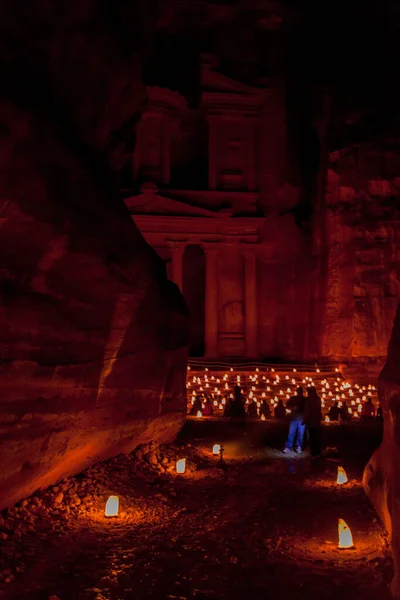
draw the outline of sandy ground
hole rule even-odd
[[[15,540],[10,529],[3,546],[2,583],[0,587],[0,598],[37,600],[110,599],[196,600],[209,599],[242,600],[246,598],[269,600],[322,598],[326,600],[385,600],[389,598],[387,587],[392,574],[392,566],[384,533],[361,487],[362,470],[369,456],[380,440],[381,430],[379,423],[324,427],[326,459],[313,461],[308,455],[287,457],[280,452],[285,437],[286,425],[259,421],[242,426],[215,419],[189,419],[177,443],[158,454],[158,467],[150,452],[137,469],[136,457],[118,457],[67,483],[72,500],[54,506],[54,495],[40,494],[2,523],[6,532],[8,519],[21,534]],[[337,550],[337,519],[343,517],[352,529],[355,549]],[[105,519],[103,502],[110,492],[120,496],[121,513],[117,519]],[[226,469],[219,468],[211,452],[212,444],[223,444]],[[346,468],[350,482],[341,488],[333,484],[338,464]],[[187,472],[182,476],[174,472],[175,459],[187,457]],[[74,506],[74,493],[83,499]],[[25,528],[30,514],[30,530]]]

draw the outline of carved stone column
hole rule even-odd
[[[205,356],[209,358],[213,358],[218,356],[218,253],[216,247],[208,245],[204,247],[206,258],[206,274],[205,297]]]
[[[182,293],[183,290],[183,257],[185,246],[185,244],[181,242],[170,242],[169,245],[171,249],[171,258],[172,266],[171,271],[172,279],[178,286]]]
[[[209,133],[208,154],[208,177],[209,189],[214,190],[217,188],[217,134],[216,127],[217,129],[217,124],[215,119],[211,117],[208,120]]]
[[[170,132],[171,126],[169,120],[166,118],[163,123],[162,144],[162,181],[164,185],[169,185],[170,181],[171,159],[170,155],[171,151],[171,139]]]
[[[250,358],[254,358],[258,357],[258,313],[257,290],[257,258],[254,249],[248,248],[244,249],[245,283],[245,330],[246,352],[246,356]]]
[[[253,121],[249,123],[249,127],[247,141],[247,187],[250,191],[254,191],[256,189],[255,172],[255,124]]]

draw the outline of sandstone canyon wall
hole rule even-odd
[[[391,537],[395,574],[391,584],[391,591],[396,598],[400,598],[400,514],[399,509],[400,487],[400,469],[398,457],[399,453],[400,433],[400,307],[397,312],[389,345],[386,363],[379,377],[379,397],[382,407],[384,423],[384,437],[381,445],[372,457],[364,472],[364,488],[374,505],[384,525]]]
[[[373,361],[384,362],[400,293],[399,232],[399,214],[397,199],[399,195],[400,151],[399,139],[382,140],[378,143],[367,143],[332,153],[329,166],[322,228],[325,238],[323,251],[319,255],[323,276],[317,285],[323,286],[321,316],[321,355],[337,361],[345,360],[366,364]]]
[[[0,508],[89,465],[94,461],[131,450],[141,442],[172,440],[184,421],[186,412],[187,309],[178,288],[167,279],[165,265],[143,239],[116,194],[113,174],[123,163],[127,146],[134,144],[134,128],[146,96],[142,80],[142,65],[158,8],[158,2],[113,3],[106,11],[107,3],[73,1],[65,5],[37,0],[1,6],[0,191],[1,320],[0,411]]]

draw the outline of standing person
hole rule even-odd
[[[303,394],[303,388],[298,387],[295,395],[290,398],[285,407],[291,411],[290,418],[289,431],[286,445],[283,451],[285,453],[290,453],[294,448],[297,453],[301,453],[303,448],[303,441],[305,429],[305,425],[303,425],[303,421],[306,399]]]
[[[244,401],[241,388],[237,383],[234,388],[234,400],[232,406],[232,417],[237,419],[244,424],[246,415]]]
[[[321,455],[321,443],[320,438],[322,414],[321,407],[321,400],[318,395],[315,387],[309,387],[307,390],[307,396],[303,421],[304,425],[307,426],[308,430],[311,456],[316,457]]]
[[[227,395],[225,395],[225,399],[224,414],[223,412],[224,417],[231,417],[232,415],[232,407],[233,401],[231,397]]]

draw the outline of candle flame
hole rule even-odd
[[[182,459],[177,460],[176,465],[176,472],[180,474],[181,474],[185,473],[186,467],[186,459],[184,458]]]
[[[343,519],[339,518],[338,523],[338,535],[339,539],[338,548],[344,549],[353,547],[353,540],[350,528],[347,524]]]
[[[213,451],[212,449],[213,455],[218,455],[220,452],[221,447],[220,444],[214,444],[213,447]]]
[[[200,411],[197,412],[197,417],[200,418],[202,417],[202,412]]]
[[[343,467],[339,466],[338,467],[337,474],[337,478],[336,482],[338,485],[342,485],[348,482],[348,478],[346,473]]]
[[[105,510],[105,516],[108,517],[114,517],[118,516],[119,508],[119,500],[118,496],[110,496],[107,501],[106,503]]]

